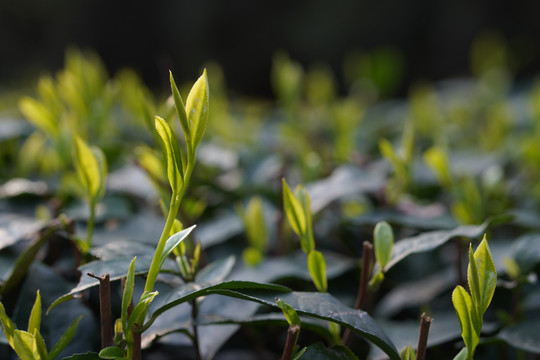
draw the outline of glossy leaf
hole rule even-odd
[[[494,294],[497,282],[497,275],[496,270],[487,242],[485,235],[484,238],[474,253],[470,260],[474,260],[469,262],[468,274],[469,288],[470,286],[473,301],[478,307],[480,311],[479,316],[483,315],[487,309],[491,301]],[[472,248],[470,248],[470,253],[472,256]]]
[[[204,69],[203,73],[195,83],[192,88],[187,98],[185,108],[190,130],[192,150],[195,150],[203,137],[207,125],[209,113],[209,89],[206,69]]]
[[[502,340],[512,347],[536,354],[540,354],[540,321],[536,318],[530,318],[522,322],[510,326],[504,327],[495,337]]]
[[[479,335],[476,331],[474,326],[475,310],[470,296],[463,287],[457,286],[452,294],[452,301],[456,311],[461,329],[462,337],[467,348],[472,355],[479,341]]]
[[[66,347],[71,341],[75,335],[77,329],[80,322],[84,316],[82,315],[76,319],[72,322],[66,330],[58,340],[49,353],[49,359],[55,359]]]
[[[290,327],[291,326],[301,326],[301,321],[298,315],[294,309],[290,305],[286,304],[283,300],[277,298],[276,302],[278,306],[282,311]]]
[[[41,317],[41,299],[40,294],[38,289],[36,296],[36,298],[29,317],[27,331],[32,334],[35,330],[40,331]]]
[[[169,237],[165,244],[163,252],[161,256],[160,263],[160,269],[166,259],[172,252],[181,242],[187,238],[187,237],[196,226],[196,224],[186,229],[184,229]]]
[[[306,231],[306,221],[302,206],[299,201],[294,195],[290,189],[285,179],[282,179],[283,195],[283,204],[285,213],[289,224],[293,230],[297,235],[301,237]],[[304,248],[304,244],[302,244],[304,252],[309,253],[310,249]]]
[[[378,223],[375,227],[373,235],[374,239],[374,246],[375,256],[378,263],[381,268],[384,268],[390,260],[392,253],[392,249],[394,242],[394,238],[392,228],[387,222],[383,221]]]
[[[399,355],[392,342],[384,332],[370,316],[365,312],[361,310],[355,310],[344,305],[328,293],[299,292],[277,293],[267,293],[259,291],[255,289],[238,289],[218,290],[217,287],[214,291],[220,294],[257,302],[274,307],[278,307],[274,298],[278,297],[296,310],[299,315],[306,315],[321,319],[335,322],[340,325],[351,329],[383,350],[389,356],[391,360],[399,360]]]
[[[350,349],[345,346],[337,345],[327,348],[320,342],[314,344],[307,347],[304,353],[300,359],[321,360],[358,360],[358,358]]]
[[[165,159],[168,180],[173,192],[179,192],[183,185],[183,170],[180,152],[176,138],[173,131],[165,120],[158,116],[155,116],[155,126],[160,139],[160,141]]]
[[[327,288],[326,265],[324,257],[322,253],[318,251],[314,250],[308,254],[307,265],[309,271],[313,282],[319,292],[326,292]]]
[[[176,85],[172,72],[170,70],[170,82],[177,115],[181,124],[186,139],[186,143],[189,144],[191,143],[190,140],[191,133],[184,103]]]
[[[428,251],[439,247],[454,237],[476,238],[482,235],[491,223],[507,221],[511,218],[507,216],[500,216],[489,219],[481,225],[465,225],[457,227],[451,230],[441,230],[425,232],[418,235],[397,241],[393,247],[390,260],[384,268],[385,273],[396,264],[408,256],[415,253]],[[378,263],[374,269],[375,274],[379,269]]]

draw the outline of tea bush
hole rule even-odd
[[[475,79],[412,88],[408,100],[385,100],[386,89],[376,72],[358,71],[346,96],[339,95],[333,75],[324,66],[307,70],[284,54],[275,55],[272,79],[278,103],[228,98],[222,72],[212,63],[193,84],[178,86],[170,73],[171,97],[153,96],[132,71],[125,70],[110,78],[97,57],[73,50],[67,53],[65,70],[39,79],[35,93],[2,113],[0,124],[2,183],[0,190],[0,319],[3,329],[1,358],[41,359],[242,358],[323,359],[465,359],[522,358],[540,353],[538,264],[540,256],[538,172],[540,155],[538,136],[540,82],[514,88],[504,62],[483,61],[475,51]]]

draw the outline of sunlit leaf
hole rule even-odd
[[[394,239],[393,232],[391,226],[387,222],[383,221],[378,223],[375,227],[373,235],[374,239],[374,246],[375,256],[378,263],[381,268],[384,268],[389,261],[392,254],[392,248],[394,243]]]
[[[155,116],[155,126],[160,139],[161,144],[165,159],[168,179],[173,192],[180,191],[183,185],[183,171],[180,152],[177,141],[173,131],[165,120],[158,116]]]
[[[192,88],[187,98],[185,109],[188,121],[192,144],[191,145],[193,149],[196,149],[202,138],[206,129],[209,113],[209,89],[206,69],[204,69],[203,73],[195,83]]]
[[[476,331],[474,325],[475,310],[470,296],[463,287],[457,286],[452,294],[452,301],[456,311],[460,325],[463,339],[466,346],[472,354],[479,341],[479,335]]]
[[[36,298],[29,317],[27,331],[32,334],[35,330],[40,331],[41,317],[41,299],[39,290],[38,289],[36,296]]]
[[[196,226],[194,225],[177,233],[168,238],[161,256],[160,265],[160,269],[163,264],[165,260],[171,253],[181,242],[187,238],[187,237]]]
[[[121,316],[122,322],[124,329],[128,329],[127,325],[128,323],[128,310],[130,303],[132,300],[133,291],[134,287],[135,269],[135,265],[136,257],[130,263],[124,287],[124,290],[122,298]]]
[[[290,226],[297,235],[302,236],[306,231],[306,221],[302,206],[299,201],[294,195],[290,189],[285,179],[282,179],[283,195],[283,204],[285,213]],[[310,249],[302,249],[307,253],[308,253]]]
[[[324,257],[322,253],[318,251],[314,250],[308,254],[307,264],[312,280],[319,292],[326,292],[327,288],[326,265]]]
[[[170,70],[170,80],[171,88],[173,95],[173,97],[175,104],[176,111],[186,138],[186,143],[190,144],[191,131],[189,125],[188,118],[186,114],[186,110],[185,106],[174,79],[172,72]]]
[[[291,326],[301,326],[301,322],[299,317],[295,310],[290,305],[286,304],[283,300],[277,298],[276,302],[278,306],[282,311],[290,327]]]
[[[474,288],[478,289],[477,294],[478,298],[475,300],[473,296],[473,301],[477,301],[481,314],[485,313],[491,301],[496,288],[497,278],[496,270],[487,242],[485,235],[484,238],[474,253],[474,260],[476,271],[478,284],[474,284]],[[471,272],[473,268],[471,262],[469,265],[469,272]],[[469,279],[469,287],[471,283]],[[476,294],[471,291],[471,293]]]

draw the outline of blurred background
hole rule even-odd
[[[282,1],[255,2],[246,0],[230,1],[207,0],[199,1],[166,1],[146,2],[93,0],[89,1],[58,0],[54,2],[23,0],[1,0],[0,8],[0,86],[33,82],[41,73],[59,70],[63,67],[66,47],[94,50],[103,60],[111,76],[122,67],[134,68],[152,89],[166,90],[168,86],[168,69],[172,69],[180,82],[194,78],[208,61],[215,61],[223,67],[229,91],[234,95],[272,97],[270,74],[274,54],[280,49],[307,68],[322,63],[330,67],[337,79],[341,79],[348,59],[368,54],[383,54],[386,60],[394,63],[392,95],[405,95],[410,85],[419,80],[435,81],[451,77],[471,76],[471,45],[482,36],[504,44],[509,67],[517,80],[526,78],[540,70],[540,23],[537,19],[540,9],[540,1],[507,2],[486,0],[470,1],[359,1],[343,0],[329,1],[319,0],[286,2]],[[340,91],[345,92],[344,83],[339,83]]]

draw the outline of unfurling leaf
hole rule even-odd
[[[302,206],[299,201],[294,195],[290,189],[285,179],[282,179],[283,191],[283,201],[285,213],[288,221],[291,227],[296,234],[301,237],[306,230],[306,221]],[[303,250],[307,253],[306,249]]]
[[[88,196],[91,201],[97,201],[104,193],[107,168],[104,155],[99,148],[88,146],[79,136],[75,136],[75,153],[74,163],[78,176]]]
[[[192,88],[187,98],[185,109],[191,138],[191,146],[194,152],[203,137],[207,125],[209,114],[209,89],[206,69],[204,69],[203,73],[195,83]]]
[[[314,250],[308,254],[308,260],[307,258],[308,265],[308,269],[311,276],[313,282],[319,292],[326,292],[327,288],[326,263],[323,254],[318,251]]]
[[[474,304],[477,305],[479,312],[479,316],[483,315],[487,309],[491,301],[495,291],[497,279],[496,270],[487,242],[485,235],[484,238],[474,253],[474,256],[472,253],[472,249],[470,249],[470,260],[468,270],[468,279]]]
[[[375,256],[378,263],[382,270],[387,265],[390,260],[392,254],[392,250],[394,242],[394,238],[392,228],[387,222],[383,221],[378,223],[375,227],[373,237],[374,235],[374,246]]]
[[[155,116],[155,126],[158,133],[165,158],[168,179],[173,193],[179,192],[183,185],[183,170],[180,152],[176,138],[173,131],[165,120],[158,116]]]
[[[472,355],[479,341],[479,335],[476,331],[474,325],[473,320],[476,316],[475,313],[476,311],[472,303],[471,297],[463,287],[457,286],[452,294],[452,301],[456,311],[461,329],[461,335],[468,350]]]
[[[35,330],[40,331],[41,315],[41,299],[39,289],[37,292],[35,301],[33,306],[31,312],[28,322],[28,327],[27,331],[32,334]]]
[[[301,321],[296,311],[289,305],[282,300],[278,298],[276,301],[278,306],[282,311],[290,327],[291,326],[301,326]]]

